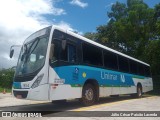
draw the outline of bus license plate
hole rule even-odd
[[[16,98],[21,99],[22,99],[22,95],[17,95]]]

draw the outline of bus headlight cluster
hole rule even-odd
[[[35,88],[38,87],[44,75],[45,74],[42,74],[39,76],[38,77],[35,81],[31,87],[31,88]]]

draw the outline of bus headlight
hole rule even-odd
[[[38,77],[35,81],[31,87],[31,88],[35,88],[38,87],[44,75],[45,74],[42,74],[39,76]]]

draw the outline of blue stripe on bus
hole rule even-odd
[[[58,74],[61,79],[65,79],[65,84],[79,84],[83,85],[87,79],[96,79],[98,81],[99,85],[116,86],[135,86],[133,80],[134,76],[136,78],[144,79],[144,77],[142,76],[134,75],[126,73],[118,72],[110,70],[103,69],[101,68],[97,68],[88,66],[76,65],[78,66],[72,65],[74,66],[67,66],[55,67],[54,69],[57,74]]]

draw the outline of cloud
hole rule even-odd
[[[107,5],[106,4],[105,8],[109,8],[110,7],[114,4],[116,3],[111,3]]]
[[[107,23],[109,23],[111,19],[110,17],[107,21]]]
[[[17,48],[15,52],[14,58],[12,59],[9,58],[9,54],[10,46],[16,44],[22,44],[26,37],[27,37],[32,33],[38,30],[47,26],[51,25],[53,22],[45,18],[44,15],[50,15],[55,16],[67,14],[66,13],[64,9],[55,7],[56,5],[60,0],[34,0],[2,0],[4,1],[0,1],[0,68],[6,68],[11,67],[16,65],[18,55],[20,48]],[[55,23],[57,24],[65,27],[69,29],[72,29],[70,25],[64,22],[59,22],[61,23]]]
[[[82,31],[78,31],[78,30],[73,28],[70,24],[63,21],[61,21],[58,23],[55,22],[54,24],[62,28],[76,33],[80,35],[83,35],[83,32]]]
[[[88,3],[81,2],[80,0],[72,0],[70,3],[70,4],[80,6],[78,7],[84,8],[88,6]]]

